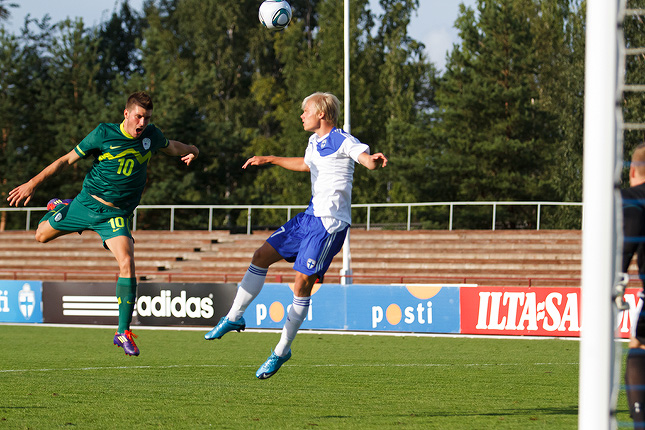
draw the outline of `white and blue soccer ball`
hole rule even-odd
[[[259,20],[267,29],[274,30],[282,30],[290,23],[292,16],[292,10],[290,4],[284,0],[266,0],[260,5],[259,12]]]

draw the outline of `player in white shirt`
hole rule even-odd
[[[205,335],[205,339],[219,339],[226,333],[233,330],[240,331],[246,329],[243,313],[262,289],[269,266],[283,259],[293,263],[296,274],[293,303],[289,310],[280,340],[271,355],[255,374],[260,379],[270,378],[291,356],[291,344],[308,312],[313,284],[323,277],[333,258],[341,249],[351,221],[351,197],[354,167],[356,162],[372,170],[386,166],[388,159],[381,153],[370,155],[369,147],[348,133],[336,128],[340,112],[340,102],[334,94],[318,92],[306,97],[302,103],[303,113],[301,117],[304,129],[313,133],[309,140],[304,157],[254,156],[247,160],[243,167],[273,164],[294,171],[311,172],[312,198],[306,211],[297,215],[273,233],[254,254],[250,265],[241,282],[229,313],[210,331]]]

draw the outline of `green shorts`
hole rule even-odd
[[[132,238],[131,232],[133,217],[133,213],[128,211],[111,207],[100,202],[85,192],[81,192],[69,205],[62,206],[60,205],[54,210],[52,214],[48,214],[40,221],[42,222],[48,219],[51,226],[56,230],[74,232],[81,232],[85,230],[92,230],[99,234],[105,246],[105,241],[112,238],[120,236],[124,236]]]

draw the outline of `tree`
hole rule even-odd
[[[215,0],[203,1],[190,0],[160,2],[157,8],[153,5],[146,10],[146,17],[149,27],[144,30],[142,48],[144,74],[139,85],[151,92],[159,109],[155,109],[155,121],[167,135],[198,146],[201,153],[193,168],[187,173],[157,161],[150,173],[150,185],[143,197],[145,203],[172,201],[178,203],[206,202],[211,203],[235,203],[236,190],[242,176],[243,153],[247,148],[256,128],[257,120],[249,95],[253,65],[249,60],[250,40],[257,36],[260,24],[256,15],[246,12],[258,6],[252,0],[223,4]]]
[[[443,180],[450,200],[470,200],[497,201],[501,200],[532,201],[553,198],[555,194],[549,167],[558,146],[557,116],[546,108],[544,98],[542,61],[549,52],[541,52],[536,49],[540,44],[539,29],[544,18],[545,4],[554,2],[531,0],[502,0],[488,1],[478,0],[478,14],[462,5],[456,24],[463,42],[450,55],[446,72],[437,91],[437,98],[440,111],[438,129],[443,146],[437,169]],[[518,220],[509,221],[507,225],[522,225],[535,218],[531,214]]]
[[[99,122],[120,122],[124,99],[131,91],[148,90],[156,101],[153,120],[168,137],[197,145],[202,154],[189,170],[175,160],[154,157],[149,169],[149,182],[142,203],[306,204],[311,193],[308,175],[272,167],[240,169],[246,158],[257,153],[302,157],[309,134],[302,129],[300,104],[304,97],[316,91],[329,91],[344,99],[343,0],[293,0],[294,18],[286,30],[274,33],[263,28],[256,18],[257,0],[223,3],[217,0],[146,0],[142,12],[132,10],[126,0],[110,18],[95,28],[86,28],[79,19],[52,24],[47,15],[40,21],[27,17],[21,36],[10,36],[0,27],[0,149],[4,158],[0,194],[68,151]],[[379,0],[384,13],[377,17],[369,10],[369,0],[350,1],[350,42],[351,84],[350,105],[352,134],[389,158],[391,166],[379,172],[355,169],[354,203],[472,200],[579,200],[581,196],[584,53],[584,0],[478,0],[476,10],[462,7],[456,24],[463,42],[451,51],[445,74],[440,76],[424,55],[423,45],[409,36],[407,28],[420,0]],[[78,191],[85,167],[81,162],[56,181],[42,185],[36,204],[43,204],[55,193],[64,197]],[[529,226],[537,217],[520,208],[497,212],[500,226]],[[643,95],[627,94],[624,103],[626,121],[643,121]],[[641,57],[632,57],[627,64],[627,83],[645,82]],[[642,21],[632,21],[625,26],[629,47],[643,46]],[[405,214],[390,210],[372,214],[376,222],[403,222]],[[253,222],[271,226],[284,221],[285,214],[278,211]],[[214,221],[233,227],[244,214],[231,212]],[[476,218],[454,221],[461,227],[488,227],[489,212],[481,225]],[[626,133],[626,153],[643,138],[641,132]],[[205,214],[189,220],[178,217],[178,223],[204,225]],[[139,220],[144,226],[164,226],[151,215]],[[430,213],[424,213],[424,227],[440,226]],[[0,22],[7,17],[1,13],[13,5],[0,0]],[[359,224],[365,215],[357,212],[353,220]]]
[[[641,124],[645,123],[645,94],[641,91],[626,91],[623,96],[623,114],[625,123],[632,123]],[[645,48],[645,24],[642,16],[634,15],[626,15],[624,23],[624,37],[626,48]],[[645,57],[642,53],[638,55],[627,55],[626,58],[624,79],[626,85],[645,85],[645,71],[643,66]],[[633,150],[637,145],[645,141],[645,133],[643,129],[631,129],[624,131],[624,157],[625,161],[629,161]],[[636,8],[645,6],[642,0],[628,2],[628,7],[632,8]],[[624,170],[626,175],[627,169]],[[626,176],[624,181],[627,182]]]
[[[411,165],[422,166],[429,158],[418,154],[426,149],[430,132],[426,121],[427,111],[432,104],[432,79],[435,71],[423,56],[423,46],[409,37],[406,31],[411,14],[418,5],[417,1],[389,1],[382,4],[389,12],[382,17],[379,29],[375,31],[374,17],[369,10],[367,1],[350,2],[350,38],[351,106],[342,106],[342,110],[351,109],[352,134],[371,146],[372,152],[383,151],[394,161],[386,171],[370,172],[358,167],[355,174],[354,202],[370,202],[417,198],[425,187],[412,177]],[[260,123],[264,130],[253,142],[253,153],[263,154],[274,153],[289,156],[302,156],[308,136],[303,130],[299,119],[301,100],[314,91],[333,92],[343,101],[344,60],[343,55],[343,0],[328,0],[317,2],[307,2],[308,11],[301,19],[297,14],[286,31],[273,35],[273,48],[262,52],[274,53],[280,64],[280,73],[260,68],[254,77],[253,95],[264,112]],[[251,191],[258,200],[267,203],[306,203],[310,195],[309,177],[305,175],[270,167],[261,170]],[[312,23],[321,23],[312,32]]]
[[[542,17],[537,23],[537,51],[539,56],[541,97],[540,102],[546,111],[551,112],[557,145],[554,147],[548,172],[554,192],[553,196],[548,196],[550,200],[579,202],[582,198],[583,117],[584,111],[584,64],[585,42],[585,13],[584,2],[567,0],[542,1]],[[579,220],[579,213],[575,213],[575,218]]]
[[[127,0],[122,3],[119,13],[114,12],[108,21],[100,24],[98,33],[99,41],[97,52],[100,63],[97,79],[99,87],[103,90],[105,98],[109,99],[114,91],[119,89],[131,79],[133,75],[141,75],[143,71],[141,65],[141,51],[138,46],[141,42],[143,30],[146,26],[145,21],[137,12],[132,10]]]
[[[428,177],[429,161],[435,145],[430,124],[430,115],[435,105],[434,97],[435,67],[427,61],[424,52],[424,45],[410,37],[407,30],[412,16],[418,7],[419,2],[415,0],[381,0],[380,4],[385,12],[381,17],[375,41],[378,54],[376,84],[372,81],[363,82],[362,90],[375,95],[375,99],[359,101],[379,108],[359,117],[368,121],[374,111],[378,112],[370,123],[374,129],[370,141],[375,143],[373,150],[383,151],[390,160],[389,168],[376,174],[360,170],[357,175],[357,196],[359,200],[373,202],[383,201],[406,202],[432,199],[435,182],[418,179]],[[362,74],[372,66],[364,62],[360,65]]]
[[[20,68],[21,64],[21,55],[19,45],[15,37],[7,34],[4,29],[0,29],[0,152],[2,161],[0,171],[0,199],[5,201],[8,194],[8,189],[14,182],[16,176],[20,177],[20,172],[25,166],[24,160],[27,156],[21,156],[24,152],[13,135],[15,126],[18,122],[19,113],[17,109],[18,102],[16,95],[20,90],[20,81],[22,76]],[[4,231],[7,225],[7,213],[3,212],[0,218],[0,231]]]
[[[15,3],[7,3],[7,0],[0,0],[0,21],[3,21],[9,19],[11,15],[9,8],[15,8],[19,7],[19,5]]]

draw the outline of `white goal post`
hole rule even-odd
[[[619,179],[618,155],[619,145],[616,109],[618,98],[617,84],[618,78],[618,39],[617,28],[618,0],[587,0],[585,71],[585,99],[583,185],[584,221],[582,239],[582,304],[581,317],[578,424],[580,429],[610,429],[616,427],[615,417],[611,415],[613,375],[613,349],[614,327],[612,304],[612,292],[617,272],[617,242],[620,219],[618,212],[620,201],[615,185]]]

